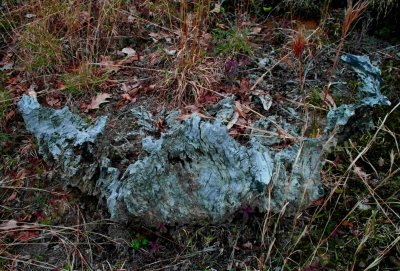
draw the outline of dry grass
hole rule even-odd
[[[368,0],[368,3],[372,5],[371,6],[377,9],[379,13],[383,15],[384,16],[388,14],[392,9],[398,8],[399,4],[399,1],[395,0]]]
[[[358,166],[368,159],[369,149],[378,147],[377,139],[384,134],[392,134],[384,128],[391,116],[400,107],[398,103],[383,119],[372,137],[362,146],[352,147],[345,151],[349,159],[344,170],[338,175],[329,170],[324,172],[326,186],[330,186],[330,193],[321,201],[316,203],[314,211],[299,211],[288,224],[292,227],[290,232],[279,230],[285,223],[285,208],[278,214],[267,213],[263,222],[262,235],[262,243],[265,247],[265,255],[262,259],[264,269],[279,266],[285,270],[289,270],[293,267],[297,270],[310,270],[338,260],[333,258],[335,254],[348,257],[352,259],[346,266],[341,265],[334,267],[343,270],[358,270],[363,262],[358,259],[365,258],[365,253],[375,259],[368,265],[363,266],[364,270],[375,270],[391,250],[396,255],[400,255],[400,217],[393,204],[398,204],[398,199],[391,202],[386,198],[382,198],[378,191],[392,179],[398,180],[400,169],[390,170],[381,179],[379,185],[371,184],[371,177]],[[337,192],[352,189],[350,184],[354,179],[358,179],[364,187],[358,198],[352,200],[352,205],[348,206],[344,212],[342,204],[349,199],[345,192]],[[336,243],[343,243],[338,238],[344,238],[346,252],[337,251]],[[347,229],[353,231],[354,238],[348,239],[339,232]],[[379,246],[377,256],[375,257],[374,245]],[[395,156],[400,157],[400,153],[398,149]],[[400,191],[392,191],[395,196]],[[392,168],[394,161],[393,159],[389,168]],[[361,218],[364,222],[356,221]]]
[[[243,270],[321,270],[327,266],[341,270],[375,270],[400,253],[400,226],[398,191],[393,190],[399,180],[399,164],[398,131],[391,131],[386,124],[396,117],[397,106],[383,118],[374,133],[364,141],[349,141],[345,147],[338,147],[334,155],[328,159],[322,175],[328,194],[305,210],[298,210],[294,216],[288,216],[286,206],[277,214],[269,212],[260,216],[252,215],[247,221],[239,215],[232,223],[203,227],[169,227],[161,230],[153,229],[146,231],[161,248],[161,254],[154,253],[150,247],[144,247],[135,252],[131,247],[131,236],[117,240],[107,236],[107,227],[115,224],[105,221],[85,222],[84,199],[62,200],[57,209],[46,201],[50,196],[61,197],[64,193],[42,186],[40,175],[47,169],[41,164],[35,166],[35,173],[25,179],[18,175],[21,168],[32,167],[38,160],[35,141],[25,135],[15,137],[16,151],[1,158],[0,171],[10,173],[10,180],[0,184],[0,232],[0,267],[9,270],[37,269],[92,270],[95,266],[101,270],[131,270],[129,265],[120,259],[104,258],[100,264],[93,254],[97,251],[113,251],[118,249],[129,251],[127,258],[141,270],[183,269],[188,266],[195,270],[211,270],[216,267]],[[151,14],[145,18],[138,18],[122,0],[102,1],[29,1],[23,5],[18,1],[6,0],[1,20],[7,23],[7,32],[3,35],[12,46],[20,68],[30,84],[36,75],[53,75],[75,93],[85,93],[107,80],[95,67],[105,55],[115,57],[118,51],[128,44],[121,42],[120,35],[129,34],[129,39],[136,38],[126,22],[129,14],[133,19],[132,24],[149,32],[160,28],[170,33],[177,53],[162,67],[136,66],[131,62],[117,69],[126,69],[112,82],[129,81],[124,76],[133,76],[128,71],[150,71],[160,77],[155,80],[162,87],[164,94],[177,104],[198,101],[205,93],[213,92],[223,72],[224,62],[217,57],[208,57],[205,53],[206,35],[209,30],[210,9],[215,3],[210,0],[180,1],[159,0],[136,3],[141,7],[147,7]],[[291,36],[289,52],[269,67],[249,90],[254,91],[270,72],[292,56],[298,63],[298,78],[302,101],[297,106],[308,107],[304,67],[310,59],[307,49],[308,40],[318,31],[306,37],[301,30]],[[369,0],[355,3],[347,8],[329,79],[331,83],[346,39],[351,28],[370,4],[376,6],[384,13],[396,4],[394,0],[382,1]],[[21,251],[34,248],[40,245],[59,246],[60,263],[53,264],[32,252],[30,257],[21,255]],[[0,118],[8,114],[12,101],[8,90],[0,89]],[[393,149],[381,154],[386,166],[377,166],[378,157],[370,154],[389,142]],[[293,9],[315,5],[315,1],[301,1],[285,0],[287,4],[293,3]],[[59,213],[73,214],[77,221],[61,226]],[[29,222],[28,217],[35,221],[34,211],[43,209],[50,220]],[[27,236],[32,238],[20,240],[21,233]],[[330,83],[324,92],[329,94]],[[132,232],[133,224],[127,227]],[[27,19],[26,14],[35,15]],[[272,188],[265,193],[273,193]],[[18,224],[10,224],[15,219]]]
[[[194,100],[197,101],[207,90],[211,88],[212,83],[216,81],[214,76],[215,70],[209,64],[203,55],[205,45],[201,43],[207,31],[208,23],[208,19],[211,0],[200,0],[194,1],[193,5],[189,6],[188,1],[182,0],[180,3],[179,48],[172,73],[168,73],[166,86],[172,86],[174,90],[173,92],[174,100],[177,104],[181,104],[186,101]]]
[[[336,53],[332,68],[328,79],[328,83],[324,91],[323,96],[323,102],[326,102],[327,96],[329,94],[332,81],[333,77],[337,70],[337,65],[339,61],[340,53],[341,55],[344,43],[352,25],[360,18],[361,14],[365,11],[368,6],[368,1],[360,1],[353,5],[351,0],[348,4],[348,7],[345,12],[345,16],[344,20],[342,24],[341,32],[341,36],[340,40],[336,49]]]

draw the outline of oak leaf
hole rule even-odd
[[[89,105],[87,105],[86,110],[86,111],[95,109],[99,109],[99,106],[104,103],[106,103],[108,102],[107,99],[111,98],[111,95],[107,93],[99,93],[94,99],[93,97]]]

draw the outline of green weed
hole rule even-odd
[[[149,245],[149,240],[145,237],[139,233],[136,233],[135,237],[132,241],[131,243],[131,247],[135,250],[139,250],[139,249],[144,247],[148,245]]]
[[[245,30],[240,29],[237,26],[228,31],[218,28],[212,31],[213,37],[217,44],[216,49],[217,53],[224,55],[230,56],[234,56],[241,53],[248,55],[253,55],[253,50],[248,40],[249,30],[245,29]]]

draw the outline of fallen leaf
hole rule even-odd
[[[120,109],[127,101],[133,103],[134,101],[135,103],[137,99],[136,98],[132,98],[130,94],[126,93],[125,93],[120,96],[123,97],[119,100],[115,108],[116,111]]]
[[[342,226],[346,227],[347,228],[352,229],[354,228],[354,224],[350,221],[346,220],[342,222]]]
[[[153,39],[153,42],[157,43],[159,39],[163,38],[161,37],[162,36],[157,33],[152,32],[148,34],[150,35],[149,36]]]
[[[378,161],[378,165],[381,167],[383,167],[385,163],[385,161],[381,156]]]
[[[368,180],[370,175],[368,174],[364,171],[363,171],[361,167],[354,166],[354,174],[355,172],[357,176],[358,176],[363,180]]]
[[[5,117],[6,122],[7,122],[13,118],[16,113],[15,110],[11,110],[13,111],[8,112]]]
[[[39,236],[39,231],[35,230],[33,231],[21,231],[17,234],[14,237],[15,240],[22,241],[22,242],[30,240],[35,238]]]
[[[194,112],[198,112],[200,111],[198,106],[194,105],[187,105],[189,106],[185,106],[185,108],[184,108],[186,112],[192,113]]]
[[[235,125],[236,124],[239,118],[239,113],[237,112],[235,112],[233,116],[232,121],[231,119],[227,125],[227,128],[228,130],[232,128],[234,124]]]
[[[251,249],[253,248],[253,244],[249,241],[243,244],[243,246],[244,248],[252,250]]]
[[[124,99],[131,102],[133,101],[133,99],[129,94],[125,93],[121,95],[123,99]]]
[[[45,99],[46,99],[47,104],[51,107],[57,107],[57,108],[61,106],[61,102],[59,98],[49,95],[47,95]]]
[[[326,93],[325,96],[325,101],[328,105],[331,108],[335,108],[337,107],[335,102],[332,96],[328,93]]]
[[[135,56],[137,55],[136,51],[133,48],[127,47],[122,49],[122,53],[126,54],[127,56],[128,57]]]
[[[182,121],[192,116],[192,114],[182,114],[180,115],[175,118],[177,120]],[[201,113],[197,112],[197,115],[202,118],[207,119],[212,119],[212,118]]]
[[[326,198],[322,197],[316,200],[311,203],[310,207],[315,207],[323,205],[323,204],[325,200],[325,199]]]
[[[192,114],[182,114],[178,116],[177,115],[176,120],[182,121],[192,116]]]
[[[119,71],[121,68],[121,63],[118,61],[113,61],[107,56],[103,56],[99,64],[101,68],[104,72],[108,72],[110,73]]]
[[[12,63],[7,63],[1,67],[0,70],[2,71],[7,70],[11,70],[12,69],[14,64]]]
[[[5,203],[11,202],[12,201],[16,199],[17,193],[15,190],[5,201]]]
[[[235,101],[235,110],[241,117],[246,119],[246,113],[244,112],[241,104],[240,101]]]
[[[240,91],[246,93],[250,90],[250,79],[248,78],[242,78],[240,82]]]
[[[30,97],[35,97],[36,99],[37,95],[37,94],[35,90],[37,88],[36,84],[32,84],[27,91],[27,92]]]
[[[260,27],[254,27],[252,30],[251,34],[259,34],[261,32],[262,28]]]
[[[216,3],[214,9],[209,12],[213,13],[220,13],[221,11],[221,4]]]
[[[89,105],[87,105],[86,110],[86,111],[95,109],[99,109],[99,106],[104,103],[106,103],[108,102],[107,99],[111,98],[111,95],[107,93],[99,93],[94,99],[93,97]]]
[[[3,231],[14,229],[17,227],[17,221],[15,220],[10,220],[2,224],[0,224],[0,230],[5,230]]]
[[[176,54],[177,50],[174,49],[170,50],[166,49],[164,50],[168,56],[174,56]]]

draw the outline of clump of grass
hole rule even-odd
[[[328,84],[324,91],[323,100],[326,101],[326,98],[330,91],[331,84],[333,77],[336,72],[336,70],[340,55],[342,51],[344,44],[346,38],[352,25],[358,20],[361,15],[366,9],[368,5],[368,1],[360,1],[353,5],[351,0],[345,13],[345,16],[341,31],[341,37],[338,45],[336,49],[336,53],[332,68],[328,80]]]
[[[12,100],[10,95],[8,91],[0,86],[0,120],[2,120],[6,115],[9,111],[12,104]]]
[[[207,26],[207,22],[210,5],[210,0],[199,0],[195,1],[193,8],[193,12],[188,11],[189,7],[187,1],[182,0],[180,3],[180,35],[179,66],[180,69],[190,68],[194,65],[198,64],[201,59],[202,48],[200,44],[200,40]]]
[[[38,22],[27,25],[25,29],[21,34],[20,41],[20,62],[25,72],[33,72],[41,74],[51,72],[55,67],[57,65],[61,64],[63,60],[63,54],[61,40],[48,31],[46,24],[39,20]]]
[[[178,11],[177,13],[179,1],[159,0],[146,0],[145,4],[149,11],[150,15],[152,15],[154,21],[163,25],[168,24],[171,30],[173,27],[173,21],[175,21],[179,16]]]
[[[64,80],[66,85],[66,89],[73,94],[81,94],[81,93],[97,86],[107,78],[107,74],[103,74],[101,75],[97,73],[96,68],[87,61],[82,61],[78,67],[70,73],[64,75]]]
[[[399,1],[393,0],[368,0],[368,4],[369,2],[373,8],[374,7],[379,13],[380,14],[384,15],[384,16],[388,14],[390,11],[391,10],[395,8],[398,8],[399,4]]]
[[[216,47],[216,51],[220,54],[225,55],[234,56],[240,53],[251,55],[253,54],[253,50],[248,40],[248,36],[249,32],[248,29],[239,29],[238,27],[234,27],[228,31],[221,29],[215,29],[213,32],[214,39],[219,41],[218,42]],[[223,40],[223,42],[220,41]]]
[[[324,2],[327,2],[324,0],[285,0],[281,3],[285,9],[289,9],[292,14],[303,16],[308,16],[319,17],[321,14],[321,6],[323,6]]]
[[[179,104],[190,99],[197,101],[211,84],[211,81],[214,75],[210,66],[204,65],[204,50],[201,41],[207,28],[210,5],[210,0],[198,0],[194,1],[193,6],[189,6],[188,1],[180,0],[180,34],[179,49],[177,54],[177,58],[175,62],[175,68],[173,72],[169,73],[164,84],[168,86],[173,86],[174,90],[175,102]]]

